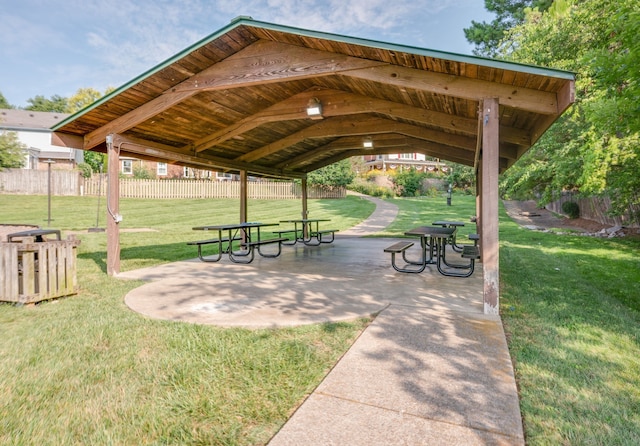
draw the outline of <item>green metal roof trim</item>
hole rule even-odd
[[[409,46],[322,32],[258,21],[246,16],[239,16],[231,21],[228,25],[195,43],[138,76],[86,107],[75,113],[50,129],[54,131],[106,102],[118,94],[168,66],[197,49],[220,37],[235,28],[241,26],[260,28],[315,38],[392,51],[408,53],[428,57],[451,60],[456,62],[480,65],[492,68],[503,69],[570,80],[575,80],[576,74],[572,72],[556,69],[505,61],[477,56],[473,56]]]

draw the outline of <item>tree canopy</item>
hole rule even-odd
[[[14,107],[10,105],[2,93],[0,91],[0,109],[10,109]]]
[[[554,0],[485,0],[485,9],[496,14],[496,18],[489,23],[472,21],[472,25],[464,30],[467,41],[476,45],[476,47],[473,52],[477,55],[489,57],[494,57],[498,55],[498,48],[506,33],[512,28],[524,21],[526,8],[535,8],[541,11],[547,10],[551,5]]]
[[[23,166],[25,159],[24,150],[26,150],[27,146],[19,141],[16,132],[0,132],[0,171],[6,168],[19,168]]]
[[[312,185],[320,185],[326,187],[345,187],[351,183],[356,176],[349,159],[345,159],[343,160],[316,170],[309,173],[307,179],[308,183]]]
[[[640,33],[640,12],[637,7],[637,0],[556,0],[546,12],[526,7],[524,21],[508,30],[498,48],[499,56],[517,62],[558,68],[573,71],[577,74],[575,103],[503,177],[501,183],[503,193],[514,196],[533,191],[540,195],[542,203],[550,202],[555,194],[563,190],[572,190],[591,195],[605,193],[611,198],[614,213],[619,214],[632,207],[640,205],[640,123],[640,42],[637,37]]]

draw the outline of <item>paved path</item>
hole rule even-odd
[[[271,440],[269,446],[331,445],[368,446],[385,445],[524,445],[517,390],[509,354],[500,318],[483,314],[481,264],[470,278],[445,278],[432,267],[419,274],[404,274],[394,271],[382,249],[395,241],[387,238],[360,238],[381,230],[394,220],[397,210],[393,204],[366,196],[378,206],[370,218],[350,230],[340,232],[334,243],[315,247],[300,246],[286,247],[277,259],[259,258],[249,265],[235,265],[225,260],[210,265],[194,260],[124,273],[118,277],[144,279],[150,282],[130,292],[124,301],[133,309],[150,317],[227,326],[272,327],[344,320],[371,315],[376,317],[339,362]]]

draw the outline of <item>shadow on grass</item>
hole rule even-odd
[[[183,242],[175,243],[158,244],[150,246],[143,246],[127,247],[121,248],[120,254],[121,264],[124,268],[123,270],[129,270],[152,265],[189,259],[197,257],[197,248],[193,246],[189,246]],[[107,270],[106,260],[107,256],[106,250],[78,253],[78,259],[85,259],[94,262],[101,271],[106,274]],[[216,251],[212,249],[212,253]]]

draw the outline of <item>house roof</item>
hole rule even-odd
[[[71,115],[67,113],[45,112],[15,109],[0,109],[0,128],[15,131],[43,130],[50,131],[51,127],[57,124]]]
[[[282,26],[240,17],[225,27],[184,50],[53,127],[55,144],[89,150],[106,151],[106,137],[112,133],[121,154],[201,168],[236,171],[246,170],[253,175],[299,178],[318,168],[354,155],[414,152],[472,166],[477,162],[481,149],[479,108],[484,98],[498,98],[500,106],[500,170],[508,168],[527,151],[574,100],[574,73]],[[316,98],[322,105],[322,119],[311,119],[306,112],[307,103]],[[374,149],[362,148],[363,139],[371,139]]]

